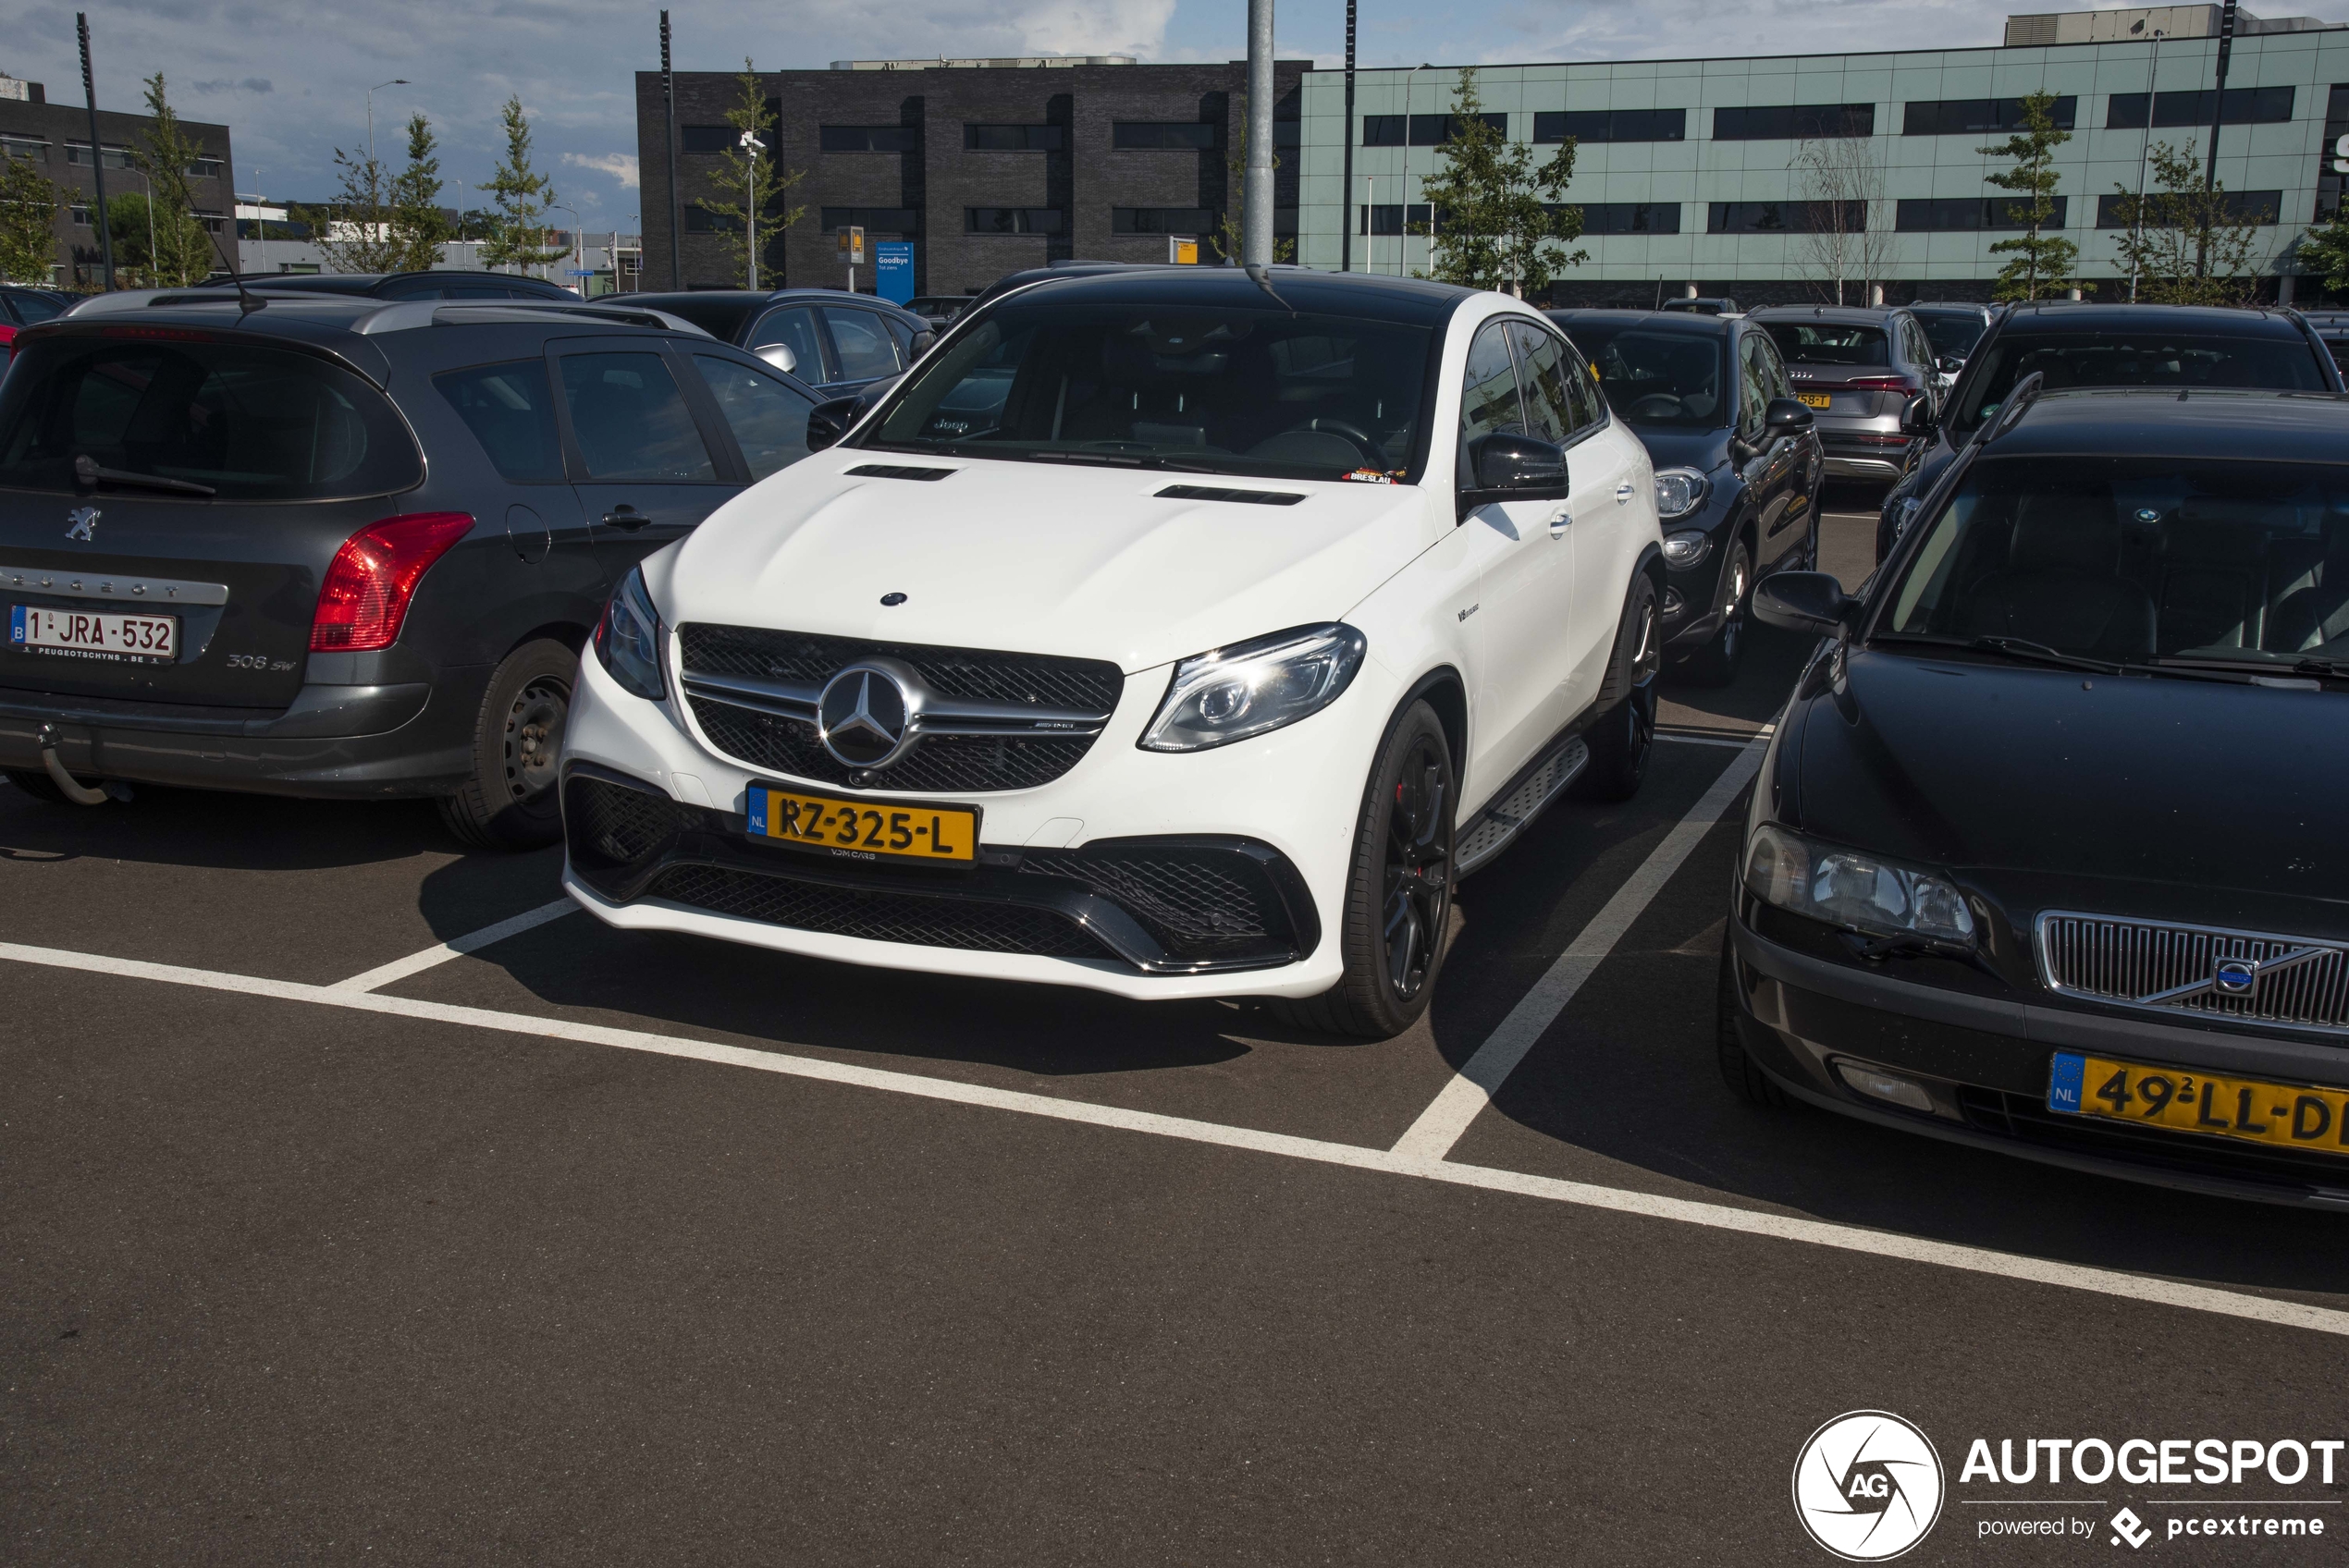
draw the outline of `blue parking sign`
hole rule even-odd
[[[878,242],[874,245],[877,292],[879,296],[900,305],[906,304],[915,295],[914,243],[905,241]]]

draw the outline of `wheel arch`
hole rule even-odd
[[[1470,721],[1464,677],[1453,667],[1445,664],[1421,675],[1396,703],[1388,721],[1389,729],[1414,702],[1426,701],[1436,715],[1454,756],[1456,778],[1465,775]]]

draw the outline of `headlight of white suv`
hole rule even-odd
[[[1363,658],[1367,642],[1355,628],[1333,623],[1295,629],[1187,658],[1177,665],[1166,696],[1138,741],[1141,750],[1175,753],[1201,750],[1260,734],[1305,717],[1334,702],[1351,681]]]
[[[1756,827],[1747,848],[1743,882],[1750,892],[1777,908],[1876,937],[1913,937],[1969,946],[1974,941],[1975,925],[1960,889],[1943,878],[1855,851],[1817,843],[1774,825]]]
[[[1698,471],[1689,468],[1669,468],[1657,471],[1654,476],[1657,509],[1660,517],[1667,521],[1687,515],[1703,505],[1709,492],[1709,481]]]
[[[632,568],[612,595],[593,637],[593,646],[601,664],[622,689],[647,700],[659,701],[666,692],[661,652],[661,625],[647,593],[640,568]]]

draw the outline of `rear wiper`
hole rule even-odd
[[[195,482],[117,470],[101,466],[84,453],[75,458],[73,467],[78,483],[85,488],[94,488],[101,484],[119,485],[209,497],[216,495],[216,488]]]

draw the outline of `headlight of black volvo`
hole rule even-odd
[[[1854,850],[1820,843],[1774,825],[1763,825],[1753,832],[1745,856],[1744,885],[1755,897],[1775,907],[1872,937],[1916,937],[1929,941],[1971,947],[1975,939],[1975,923],[1960,889],[1942,877]]]

